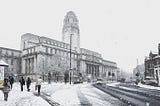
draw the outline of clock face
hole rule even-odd
[[[71,18],[70,21],[70,23],[73,23],[73,18]]]

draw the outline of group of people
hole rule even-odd
[[[22,77],[24,76],[22,76],[19,81],[20,82],[21,90],[22,91],[23,91],[23,87],[25,84],[25,79]],[[27,91],[30,91],[30,88],[31,80],[29,76],[26,81],[27,89]]]
[[[40,95],[41,84],[42,82],[43,81],[41,77],[39,77],[36,82],[35,89],[36,91],[38,88],[38,95]],[[29,76],[26,81],[27,89],[27,91],[30,91],[30,88],[31,80]],[[21,87],[21,91],[23,91],[23,86],[25,85],[25,81],[23,77],[22,76],[20,80],[19,80]]]
[[[7,101],[9,92],[12,88],[14,82],[14,78],[11,76],[4,78],[3,86],[3,90],[2,88],[4,95],[4,100]],[[35,88],[36,86],[37,89],[34,90],[37,90],[38,88],[38,94],[39,96],[40,94],[41,84],[43,80],[42,81],[41,77],[39,77],[36,82]],[[20,77],[19,82],[20,82],[21,90],[22,91],[23,91],[23,87],[25,84],[25,79],[22,77],[24,76]],[[30,91],[31,80],[29,76],[26,81],[27,91]]]

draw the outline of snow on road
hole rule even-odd
[[[60,105],[65,106],[73,106],[74,105],[75,106],[80,104],[79,98],[77,96],[76,90],[76,86],[75,85],[71,85],[67,84],[65,86],[65,84],[61,87],[62,88],[58,90],[54,93],[53,93],[51,97],[52,97],[54,101],[60,103]]]
[[[87,99],[88,97],[89,102],[92,103],[93,106],[123,106],[127,105],[125,104],[121,101],[119,99],[115,98],[104,92],[92,86],[84,85],[79,87],[81,88],[80,89],[82,93],[86,96]]]

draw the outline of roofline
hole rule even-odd
[[[108,62],[116,64],[118,63],[111,61],[103,59],[102,61]]]
[[[2,49],[10,50],[18,52],[21,52],[21,50],[12,49],[10,48],[0,47]]]

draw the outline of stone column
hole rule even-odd
[[[33,73],[37,73],[36,72],[38,68],[37,67],[37,53],[34,57],[34,68]]]
[[[86,75],[88,75],[88,64],[86,64]]]
[[[25,63],[26,67],[26,70],[25,71],[27,75],[28,71],[28,59],[26,57],[25,61],[26,59],[26,65]]]
[[[33,76],[34,68],[34,57],[32,57],[31,61],[32,59],[31,64],[31,73]]]

